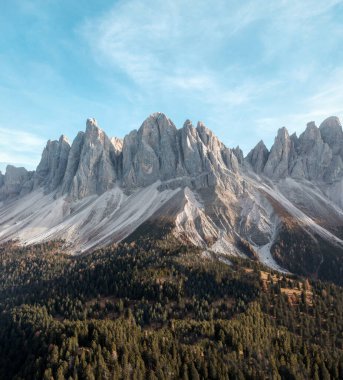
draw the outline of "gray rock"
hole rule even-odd
[[[239,164],[239,165],[243,165],[244,163],[244,155],[242,149],[238,146],[232,150],[235,155]]]
[[[218,139],[203,123],[199,122],[196,129],[188,119],[180,130],[162,113],[155,113],[146,119],[138,131],[134,130],[122,140],[117,138],[109,139],[105,133],[100,129],[94,119],[87,119],[86,133],[80,131],[71,146],[63,135],[59,141],[48,141],[33,179],[35,189],[42,187],[47,193],[57,191],[56,196],[63,195],[69,196],[74,199],[80,199],[95,194],[101,194],[117,185],[123,186],[130,191],[138,187],[145,187],[159,180],[163,181],[178,178],[183,178],[184,185],[189,184],[197,188],[215,185],[219,181],[225,181],[225,174],[228,170],[236,174],[239,170],[239,162],[243,155],[240,149],[232,150],[226,147]],[[22,190],[26,193],[31,185],[27,184]]]
[[[329,165],[325,171],[323,175],[323,179],[326,183],[330,183],[330,184],[334,182],[342,179],[343,175],[343,161],[340,155],[334,155]]]
[[[118,138],[116,137],[112,137],[110,140],[112,143],[115,149],[115,151],[117,155],[121,153],[123,148],[123,139]]]
[[[239,165],[241,165],[244,159],[243,154],[239,147],[236,148],[234,149],[230,149],[224,146],[223,148],[222,146],[221,152],[222,158],[224,163],[229,170],[235,173],[238,173],[240,169]],[[239,149],[237,152],[237,148]]]
[[[261,174],[262,173],[268,159],[269,153],[269,152],[265,145],[263,141],[261,140],[249,153],[246,158],[246,160],[257,174]]]
[[[82,149],[84,144],[84,140],[85,132],[79,132],[72,144],[69,153],[68,157],[68,161],[64,177],[63,179],[61,193],[64,194],[69,194],[72,188],[74,178],[76,174],[79,167]]]
[[[180,153],[182,160],[183,168],[186,174],[192,176],[196,176],[202,173],[206,170],[208,171],[208,167],[205,167],[205,163],[203,159],[204,155],[204,151],[205,146],[202,139],[200,137],[196,128],[195,129],[190,120],[186,120],[183,127],[179,132],[180,138]]]
[[[293,142],[290,137],[286,128],[284,127],[279,130],[277,136],[272,147],[265,166],[263,172],[268,177],[275,179],[286,178],[289,174],[289,162],[294,159],[295,153]]]
[[[196,129],[188,119],[179,131],[175,126],[164,114],[156,113],[147,118],[138,131],[133,131],[124,138],[123,151],[123,183],[127,188],[134,187],[147,186],[158,180],[168,180],[180,177],[188,177],[192,178],[203,176],[203,179],[195,181],[199,187],[203,181],[215,182],[215,178],[219,178],[218,174],[226,170],[238,172],[238,161],[233,151],[224,146],[217,138],[203,123],[199,122]],[[207,176],[210,172],[212,176]]]
[[[323,121],[319,127],[321,135],[323,141],[329,145],[332,150],[333,155],[338,155],[336,154],[343,155],[343,136],[342,125],[337,117],[331,116]]]
[[[66,170],[70,148],[70,145],[66,137],[62,135],[58,141],[53,141],[49,140],[42,154],[41,160],[36,170],[34,177],[34,187],[37,188],[44,185],[46,192],[51,192],[58,188],[61,184]]]
[[[220,172],[227,168],[228,169],[235,172],[238,170],[238,160],[233,151],[225,146],[214,134],[211,130],[206,127],[203,123],[199,122],[196,129],[201,141],[205,147],[204,149],[200,149],[200,153],[203,164],[208,171]]]
[[[71,197],[77,199],[83,198],[90,195],[96,194],[100,194],[114,187],[116,183],[118,170],[116,157],[117,157],[114,146],[107,136],[97,125],[95,119],[88,119],[85,134],[79,133],[71,148],[68,159],[68,163],[65,176],[63,183],[63,193],[68,192]]]
[[[319,129],[314,122],[309,122],[306,129],[299,137],[297,149],[297,155],[294,166],[295,170],[291,170],[291,176],[301,178],[301,176],[309,180],[320,179],[322,178],[332,159],[332,153],[330,148],[327,144],[323,142]]]
[[[28,172],[25,168],[21,167],[17,167],[10,165],[6,166],[6,171],[5,175],[2,175],[2,185],[0,188],[0,201],[4,201],[15,198],[19,196],[23,196],[32,190],[33,184],[33,172]]]
[[[126,187],[133,187],[146,186],[154,182],[158,179],[165,180],[176,174],[177,158],[178,154],[177,147],[177,130],[174,124],[162,113],[155,113],[146,119],[138,131],[134,130],[124,138],[123,149],[123,182]]]
[[[269,154],[264,146],[261,142],[247,155],[246,161],[253,169],[258,174],[262,173],[266,176],[272,179],[277,180],[288,177],[317,181],[329,184],[341,179],[343,176],[343,158],[342,154],[343,150],[343,136],[342,127],[337,117],[330,117],[323,122],[319,129],[313,121],[308,123],[305,131],[297,138],[296,133],[290,137],[285,127],[279,130],[277,136]]]
[[[227,254],[244,254],[241,243],[245,241],[252,245],[250,254],[256,254],[267,263],[274,260],[268,254],[266,244],[272,245],[272,239],[278,231],[285,209],[296,223],[332,239],[329,230],[322,232],[330,224],[335,228],[341,226],[343,219],[341,211],[335,205],[342,207],[343,167],[340,145],[342,130],[338,121],[331,118],[323,122],[319,130],[312,121],[298,139],[295,133],[290,136],[285,128],[280,129],[270,153],[262,141],[250,152],[244,161],[243,154],[239,147],[230,150],[200,121],[195,128],[188,119],[180,130],[163,114],[157,113],[147,118],[139,129],[131,132],[124,139],[108,138],[93,119],[87,120],[86,131],[78,134],[70,147],[63,137],[58,141],[49,141],[43,153],[41,161],[34,175],[22,168],[8,167],[5,175],[0,174],[0,201],[16,198],[31,191],[33,186],[39,190],[28,198],[4,205],[1,212],[1,223],[8,225],[0,231],[1,241],[18,236],[24,241],[41,241],[50,238],[65,238],[72,248],[86,250],[121,240],[151,217],[151,208],[155,209],[154,214],[176,223],[173,232],[179,237]],[[41,189],[65,198],[53,203],[50,197],[40,197]],[[97,196],[114,187],[119,187],[99,199]],[[245,169],[244,165],[251,167],[260,177]],[[73,202],[89,196],[86,202]],[[39,211],[36,203],[39,199]],[[322,223],[321,230],[317,224]]]

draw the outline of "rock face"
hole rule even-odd
[[[94,119],[87,119],[86,132],[79,132],[71,146],[63,135],[58,141],[49,141],[43,152],[41,161],[35,173],[9,166],[4,175],[0,173],[0,242],[13,239],[29,244],[51,239],[64,239],[71,253],[82,252],[122,240],[147,222],[157,227],[164,223],[172,225],[172,232],[178,239],[218,253],[245,256],[257,259],[278,270],[295,268],[287,262],[287,253],[304,255],[295,260],[303,264],[312,253],[297,245],[305,237],[313,242],[308,247],[317,247],[316,259],[300,273],[306,273],[317,268],[322,260],[317,238],[332,252],[339,252],[338,261],[343,249],[343,156],[343,132],[339,120],[334,117],[326,119],[318,128],[313,121],[308,124],[305,131],[298,137],[294,134],[290,136],[286,128],[280,128],[270,152],[261,140],[244,159],[241,148],[229,149],[201,121],[195,127],[189,119],[179,130],[162,112],[149,115],[138,130],[131,131],[123,140],[108,137],[98,126]],[[332,256],[327,256],[325,264],[341,279]],[[298,234],[296,241],[292,241],[293,232]],[[279,250],[288,243],[287,252]]]
[[[185,176],[192,177],[203,175],[205,180],[206,174],[220,172],[227,170],[238,171],[238,165],[237,158],[230,149],[226,148],[209,129],[199,122],[196,129],[188,119],[181,130],[177,130],[175,126],[164,114],[156,113],[147,118],[138,131],[134,131],[125,137],[123,145],[123,184],[128,187],[137,187],[150,185],[157,180],[167,180]]]
[[[125,137],[123,144],[123,180],[125,186],[132,187],[147,186],[159,179],[164,180],[170,178],[175,175],[177,163],[177,130],[174,124],[163,114],[154,114],[144,121],[138,131],[132,131],[129,135]]]
[[[312,122],[307,124],[305,132],[300,135],[297,148],[296,156],[291,164],[291,169],[290,173],[292,177],[305,178],[309,180],[319,179],[323,178],[324,174],[330,163],[332,158],[332,152],[329,146],[323,142],[319,128]]]
[[[289,165],[294,159],[295,153],[294,146],[293,142],[288,133],[287,129],[284,127],[279,130],[277,136],[269,154],[268,159],[263,169],[263,173],[268,177],[275,179],[284,178],[289,175]]]
[[[320,182],[328,185],[343,179],[343,136],[342,127],[337,117],[328,117],[318,128],[314,122],[309,122],[304,132],[298,138],[295,133],[290,137],[286,128],[281,128],[269,153],[262,141],[247,155],[245,161],[250,168],[255,172],[276,181],[289,177],[297,179],[302,179]]]
[[[137,188],[149,186],[159,180],[166,181],[179,179],[179,184],[185,186],[190,184],[196,188],[208,187],[225,183],[226,173],[239,174],[246,166],[258,174],[276,181],[290,177],[329,184],[333,184],[343,179],[343,134],[342,127],[337,117],[330,117],[323,121],[319,128],[312,122],[308,123],[305,131],[298,138],[294,133],[291,137],[285,127],[281,128],[278,132],[270,152],[261,140],[244,160],[241,148],[229,149],[200,121],[195,128],[188,119],[181,129],[177,129],[171,120],[161,113],[156,113],[149,116],[138,129],[131,132],[122,140],[115,137],[111,139],[100,129],[94,119],[87,119],[86,132],[79,132],[71,146],[64,135],[57,141],[48,141],[37,169],[33,176],[23,169],[9,168],[5,175],[0,175],[0,187],[3,201],[42,187],[47,194],[56,191],[60,195],[69,196],[73,199],[81,199],[90,195],[99,195],[116,186],[122,186],[130,192]]]
[[[119,171],[115,147],[107,136],[98,126],[95,119],[88,119],[85,133],[79,133],[70,150],[67,164],[62,185],[62,194],[68,194],[75,199],[80,199],[90,195],[97,194],[99,195],[114,187],[117,179]]]
[[[238,145],[237,147],[233,149],[233,153],[234,153],[237,159],[239,164],[242,165],[244,164],[244,156],[243,152]]]
[[[123,139],[118,138],[116,137],[112,137],[110,140],[112,143],[114,147],[117,154],[120,154],[122,152],[123,146]]]
[[[41,186],[44,186],[47,192],[53,191],[59,186],[64,176],[66,168],[68,162],[68,158],[70,149],[70,145],[66,137],[62,135],[58,141],[53,141],[49,140],[42,154],[41,160],[36,170],[34,177],[34,187],[37,188]]]
[[[259,175],[277,181],[287,178],[302,179],[332,185],[332,189],[327,189],[327,194],[337,194],[337,182],[343,179],[343,133],[341,123],[337,117],[330,117],[323,121],[319,128],[312,122],[308,123],[305,131],[298,137],[294,133],[291,137],[286,128],[281,128],[278,132],[270,152],[261,140],[245,158],[240,148],[229,149],[200,121],[195,128],[190,120],[186,121],[181,129],[177,129],[171,120],[162,113],[156,113],[149,116],[138,129],[131,132],[122,140],[118,138],[109,138],[98,126],[95,119],[87,119],[86,132],[79,132],[71,146],[64,135],[57,142],[49,140],[42,154],[42,158],[33,176],[22,169],[9,167],[5,175],[0,175],[0,185],[1,199],[6,200],[26,193],[34,189],[44,188],[45,193],[57,192],[57,195],[69,196],[73,199],[80,199],[92,195],[99,195],[116,186],[123,187],[130,192],[137,188],[149,186],[157,181],[173,181],[177,179],[180,186],[190,185],[197,189],[221,184],[225,187],[227,173],[238,174],[244,171],[245,166]]]
[[[337,117],[332,116],[324,120],[321,124],[319,128],[321,136],[324,142],[328,144],[332,151],[333,155],[340,155],[342,158],[343,152],[343,138],[342,125]]]
[[[80,162],[82,150],[84,144],[85,134],[84,132],[79,132],[72,144],[69,152],[67,165],[65,173],[63,178],[62,185],[61,193],[64,195],[70,193],[73,185],[74,178],[78,170]]]
[[[262,140],[250,151],[251,152],[247,155],[246,160],[257,174],[261,174],[262,173],[268,159],[269,153],[269,152],[265,145],[263,141]]]
[[[0,178],[0,201],[4,201],[12,199],[17,197],[22,196],[28,193],[32,190],[33,186],[33,172],[28,172],[25,168],[21,167],[18,168],[11,165],[7,165],[5,176],[1,174]]]
[[[270,152],[268,152],[262,147],[257,146],[249,153],[245,160],[249,168],[264,177],[271,179],[277,183],[282,180],[289,178],[295,179],[299,181],[310,181],[317,186],[319,186],[324,195],[340,207],[343,207],[343,196],[341,191],[343,184],[343,136],[342,125],[337,117],[330,117],[323,121],[319,128],[313,122],[309,122],[304,132],[298,138],[294,133],[291,137],[285,128],[280,129]],[[263,158],[269,156],[265,163]],[[261,149],[264,153],[259,153]]]

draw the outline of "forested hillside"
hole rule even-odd
[[[169,238],[151,243],[148,239],[124,243],[100,250],[86,256],[74,258],[63,254],[62,242],[51,242],[29,247],[19,247],[12,243],[1,246],[0,261],[0,379],[7,379],[245,379],[343,379],[343,289],[330,283],[315,282],[274,272],[251,260],[217,258],[196,248],[183,246]]]

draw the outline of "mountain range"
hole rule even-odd
[[[180,130],[162,112],[149,115],[138,130],[131,131],[123,140],[109,137],[99,128],[95,119],[87,119],[85,132],[79,132],[71,145],[64,135],[57,141],[48,141],[36,170],[31,171],[8,165],[5,174],[0,174],[0,242],[15,240],[24,245],[53,240],[63,240],[66,252],[80,254],[124,240],[129,241],[143,235],[152,237],[170,234],[182,242],[203,248],[203,256],[213,252],[221,256],[240,256],[260,261],[273,269],[329,280],[343,284],[343,136],[342,125],[337,117],[329,117],[318,127],[311,121],[300,136],[289,134],[286,128],[279,129],[270,151],[261,140],[245,158],[240,148],[229,149],[200,121],[195,128],[188,119]]]

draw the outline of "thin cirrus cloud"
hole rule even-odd
[[[40,137],[38,135],[6,126],[0,126],[0,133],[1,137],[0,142],[0,170],[4,171],[8,163],[18,166],[23,166],[30,170],[34,169],[40,156],[42,147],[45,141]]]
[[[109,135],[121,137],[138,127],[149,114],[156,111],[164,111],[180,128],[186,119],[201,120],[228,146],[240,145],[246,154],[261,138],[270,147],[278,128],[285,126],[292,132],[301,133],[307,121],[314,120],[318,123],[331,114],[343,117],[343,52],[339,42],[343,40],[343,0],[278,0],[271,2],[263,0],[215,0],[211,2],[203,0],[123,0],[78,2],[33,0],[29,2],[14,0],[5,4],[0,19],[0,34],[7,38],[0,40],[0,99],[2,106],[0,117],[0,132],[2,137],[0,162],[27,163],[33,168],[38,162],[45,140],[65,134],[72,139],[80,129],[84,129],[84,119],[94,116]],[[10,144],[11,133],[18,133],[17,145]],[[33,138],[31,142],[23,130]]]
[[[99,65],[112,66],[113,70],[119,70],[131,81],[137,92],[143,92],[146,99],[153,98],[156,93],[173,94],[175,103],[186,98],[188,107],[192,114],[205,119],[226,143],[240,143],[246,150],[252,147],[253,142],[262,137],[270,144],[273,138],[269,133],[289,122],[289,128],[302,129],[310,116],[316,116],[319,120],[334,113],[340,115],[341,109],[337,96],[328,91],[328,98],[318,96],[329,79],[333,80],[330,70],[341,65],[337,51],[342,29],[335,13],[343,1],[278,1],[270,3],[262,1],[237,2],[217,1],[213,3],[202,1],[167,1],[163,2],[151,1],[145,3],[134,1],[120,2],[109,12],[83,25],[81,32],[94,52]],[[343,89],[341,83],[333,85],[341,94]],[[319,100],[314,102],[316,92]],[[244,137],[249,132],[251,139]],[[325,41],[326,36],[330,36],[329,40]],[[323,58],[317,53],[322,52]]]
[[[180,126],[183,120],[191,117],[204,120],[227,144],[231,142],[228,137],[233,131],[226,131],[228,126],[236,123],[238,110],[251,102],[269,88],[276,87],[279,82],[276,78],[251,77],[245,73],[244,66],[250,66],[250,62],[243,62],[236,57],[235,47],[230,48],[230,41],[235,39],[242,31],[261,17],[258,2],[249,2],[243,5],[236,2],[217,1],[213,4],[205,1],[172,1],[160,2],[152,1],[145,3],[138,1],[119,2],[111,11],[100,17],[86,22],[79,31],[91,48],[98,63],[102,67],[112,66],[113,71],[118,71],[124,75],[136,93],[142,93],[144,100],[142,108],[147,110],[139,113],[141,120],[148,112],[158,110],[167,112],[171,109],[171,117],[176,116],[176,122]],[[232,142],[239,143],[236,136],[232,136]],[[155,103],[159,108],[153,110]],[[236,124],[236,135],[239,131]],[[158,102],[155,97],[161,97]]]
[[[318,126],[326,117],[333,115],[343,118],[343,69],[339,69],[332,72],[318,90],[317,92],[301,100],[300,109],[302,110],[297,113],[289,113],[272,117],[256,119],[256,127],[261,134],[268,133],[275,133],[275,126],[280,120],[284,120],[284,125],[288,128],[290,133],[296,132],[298,135],[303,132],[304,128],[303,121],[316,121]]]
[[[149,85],[152,91],[157,87],[167,89],[202,90],[217,86],[216,82],[222,76],[212,68],[214,62],[224,58],[215,56],[222,47],[227,39],[231,38],[247,25],[253,21],[256,16],[253,11],[252,2],[247,6],[241,6],[230,9],[226,1],[217,1],[213,4],[203,1],[167,1],[163,2],[153,1],[143,2],[134,0],[125,2],[120,2],[109,12],[97,19],[86,22],[80,29],[95,53],[95,58],[104,65],[111,65],[115,69],[120,70],[125,74],[136,84],[142,86]]]

